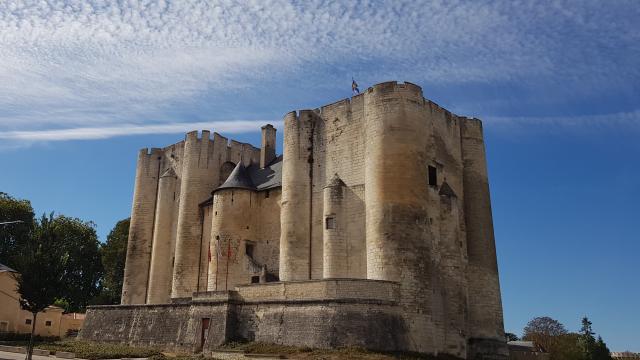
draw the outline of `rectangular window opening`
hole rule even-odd
[[[245,251],[246,255],[252,258],[254,258],[253,257],[255,246],[253,243],[249,242],[245,242]]]
[[[251,279],[251,283],[259,283],[260,281],[260,276],[252,276]]]
[[[428,168],[428,182],[430,186],[437,186],[437,168],[429,165]]]
[[[32,319],[26,319],[25,321],[25,325],[26,324],[28,325],[32,323]]]
[[[268,189],[266,192],[265,190],[265,196],[263,197],[268,198],[270,197],[270,193]]]
[[[52,322],[50,321],[46,321],[45,324],[45,326],[51,326],[52,324]]]
[[[325,225],[325,229],[335,229],[336,227],[336,222],[335,217],[326,217]]]

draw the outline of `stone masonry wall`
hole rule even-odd
[[[349,346],[359,346],[375,350],[396,351],[406,349],[407,339],[406,329],[397,305],[399,293],[397,284],[391,282],[358,280],[320,280],[315,281],[250,285],[239,287],[235,291],[199,293],[190,302],[158,305],[122,305],[89,307],[84,326],[78,338],[86,340],[121,343],[138,346],[156,346],[168,350],[188,352],[208,352],[227,341],[258,341],[278,344],[319,348],[331,348]],[[208,322],[210,329],[203,331],[203,326]]]

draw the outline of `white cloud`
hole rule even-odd
[[[636,111],[626,112],[592,115],[560,116],[537,117],[529,116],[497,117],[487,117],[482,121],[486,126],[490,126],[497,129],[536,128],[553,129],[553,128],[588,130],[608,128],[618,128],[626,131],[633,130],[640,130],[640,110],[634,110]]]
[[[640,6],[589,1],[570,3],[474,1],[425,2],[409,0],[329,2],[315,1],[292,2],[283,0],[221,1],[215,3],[202,0],[133,0],[124,2],[79,0],[51,1],[5,0],[0,3],[0,132],[40,131],[84,127],[118,128],[124,125],[142,125],[150,118],[172,123],[181,119],[166,115],[168,110],[192,109],[196,113],[201,102],[213,102],[225,93],[250,94],[255,83],[287,84],[293,93],[313,92],[313,88],[328,88],[346,73],[355,74],[364,84],[393,79],[440,85],[454,83],[462,89],[466,83],[512,82],[522,84],[545,81],[571,84],[582,92],[629,84],[640,78],[640,35],[635,24]]]
[[[227,134],[232,134],[254,132],[259,131],[260,127],[268,123],[272,124],[277,128],[281,127],[283,121],[259,121],[238,120],[234,121],[219,121],[184,123],[152,124],[139,125],[123,124],[116,127],[89,127],[47,130],[13,131],[0,132],[0,139],[31,142],[36,141],[53,141],[105,139],[114,137],[151,134],[166,134],[183,133],[195,130],[213,130],[220,133]]]

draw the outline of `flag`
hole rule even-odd
[[[360,92],[358,86],[358,85],[352,77],[352,90],[353,94],[359,94]]]

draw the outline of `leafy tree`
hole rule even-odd
[[[21,308],[32,313],[33,319],[30,339],[26,359],[31,360],[33,349],[33,339],[35,330],[37,314],[45,309],[61,296],[66,282],[65,277],[68,256],[61,244],[60,238],[55,230],[53,214],[48,217],[43,215],[40,221],[36,223],[34,228],[24,242],[20,244],[19,252],[21,256],[15,258],[12,264],[18,272],[13,274],[17,284],[17,291],[20,296],[20,304]]]
[[[525,327],[523,333],[523,340],[533,341],[534,343],[545,351],[550,352],[550,349],[555,345],[554,343],[558,336],[564,335],[568,333],[563,324],[556,320],[549,317],[536,317],[530,321]]]
[[[575,333],[568,333],[554,337],[548,350],[550,356],[550,360],[584,360],[584,355],[581,347],[579,343],[579,334]]]
[[[54,301],[53,305],[61,308],[65,311],[63,312],[71,312],[71,304],[64,298],[58,298]]]
[[[14,223],[0,225],[0,262],[11,267],[15,267],[13,260],[13,256],[18,253],[16,249],[26,241],[31,234],[34,224],[34,211],[29,201],[16,199],[5,193],[0,192],[0,223],[6,222],[21,221]]]
[[[506,332],[505,335],[507,341],[516,341],[520,340],[518,336],[516,334],[508,332]]]
[[[95,224],[78,219],[59,215],[53,219],[53,228],[68,259],[65,268],[65,278],[64,295],[60,300],[69,304],[64,311],[82,311],[100,291],[100,282],[103,272],[99,249],[100,244],[95,231]]]
[[[130,219],[128,218],[120,221],[116,224],[107,237],[106,243],[102,246],[101,251],[102,263],[104,267],[103,291],[99,302],[105,304],[120,304],[123,280],[128,238]]]

